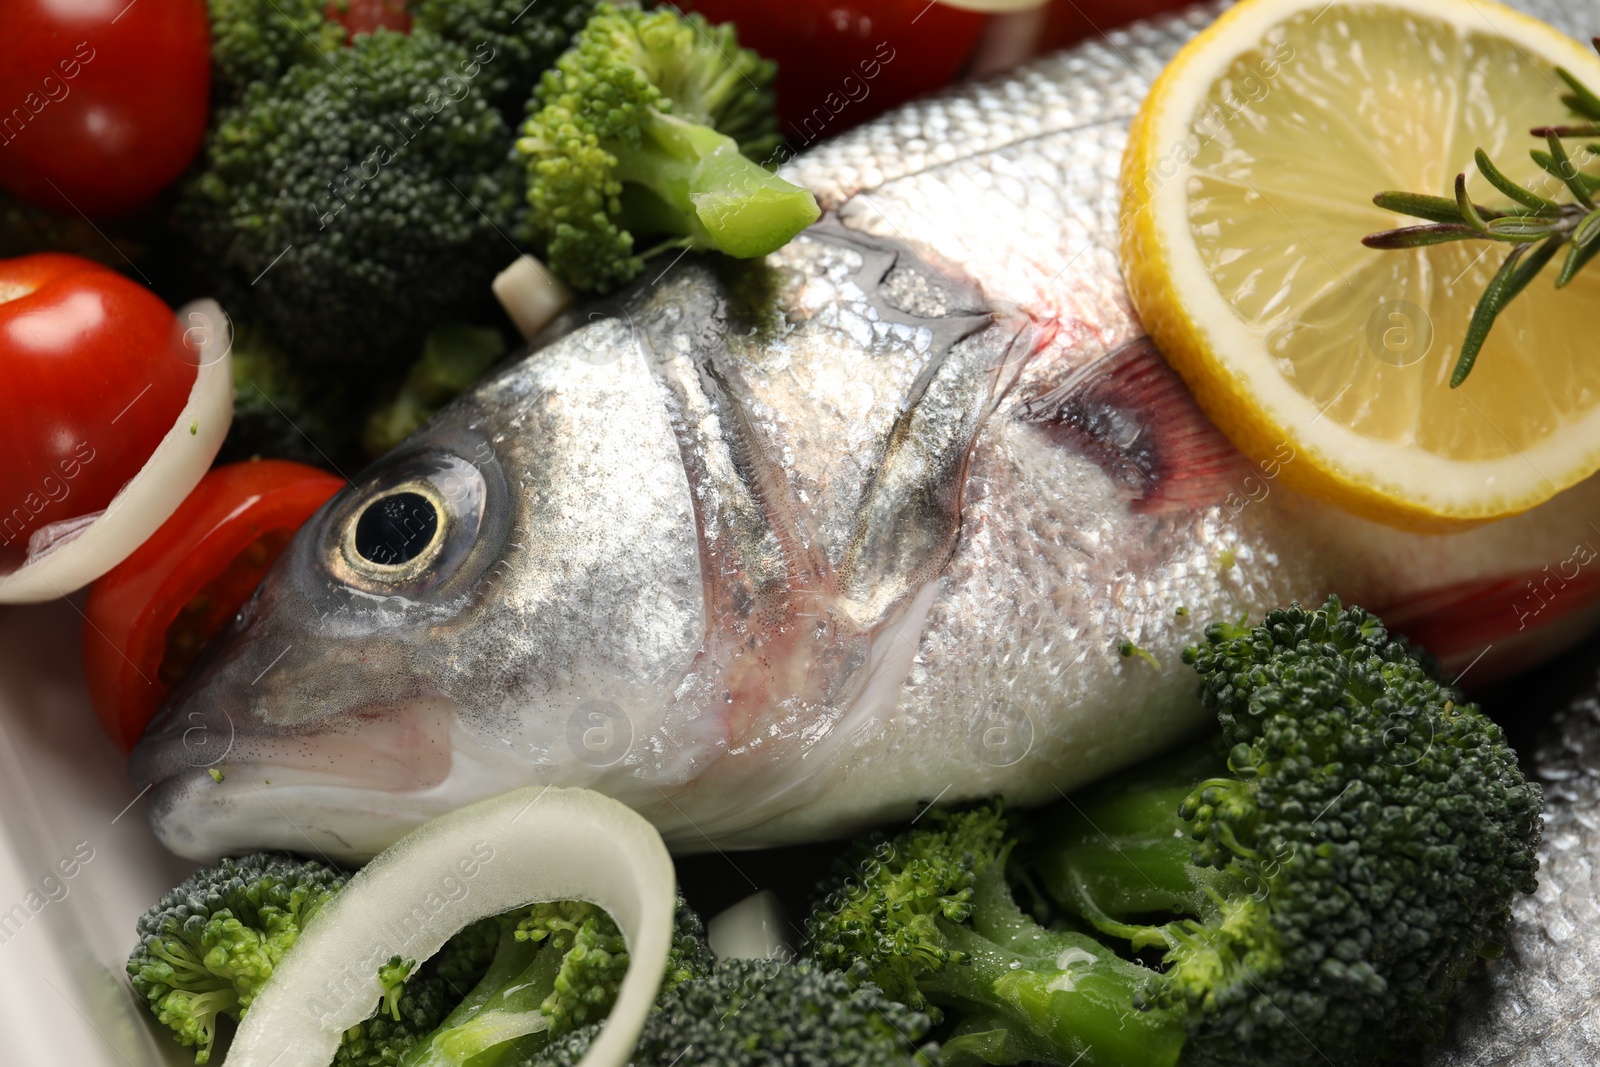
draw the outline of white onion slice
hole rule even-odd
[[[772,890],[760,890],[722,911],[706,924],[707,940],[715,959],[793,959],[795,954],[789,939],[790,925],[781,899]]]
[[[995,13],[986,20],[977,43],[968,59],[965,78],[979,80],[1014,69],[1033,56],[1047,23],[1048,13],[1043,6]]]
[[[186,406],[139,472],[126,483],[103,512],[73,537],[0,578],[0,603],[31,603],[56,599],[78,590],[122,562],[173,513],[210,467],[231,425],[233,394],[230,324],[214,300],[192,302],[178,312],[178,321],[194,341],[199,367]]]
[[[530,340],[574,302],[574,295],[542,262],[530,255],[524,254],[497,275],[491,284],[491,289],[524,340]]]
[[[224,1067],[327,1067],[345,1030],[371,1016],[381,997],[378,967],[394,954],[421,961],[434,955],[449,937],[471,922],[532,903],[556,900],[585,900],[603,907],[617,923],[629,950],[630,962],[613,1011],[579,1067],[621,1067],[628,1062],[660,986],[672,936],[675,890],[674,867],[662,839],[651,824],[622,803],[589,790],[547,787],[518,790],[448,813],[411,832],[362,868],[307,926],[242,1019]]]

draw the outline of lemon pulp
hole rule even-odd
[[[1383,189],[1453,196],[1455,176],[1465,171],[1474,202],[1503,209],[1509,201],[1478,174],[1472,152],[1481,146],[1508,176],[1559,202],[1572,195],[1530,158],[1530,128],[1567,120],[1558,63],[1595,85],[1600,62],[1575,42],[1506,8],[1467,0],[1391,0],[1381,3],[1308,3],[1303,0],[1246,0],[1193,42],[1158,82],[1133,132],[1125,168],[1125,257],[1136,307],[1213,418],[1249,453],[1270,450],[1275,440],[1304,441],[1311,460],[1295,473],[1302,487],[1388,521],[1479,519],[1523,509],[1590,473],[1600,461],[1600,367],[1591,330],[1600,299],[1600,269],[1589,268],[1558,292],[1559,256],[1499,317],[1469,379],[1457,390],[1447,386],[1476,303],[1512,245],[1469,241],[1396,252],[1367,249],[1363,235],[1420,222],[1375,207],[1370,198]],[[1567,142],[1577,160],[1596,158],[1578,141]]]
[[[1529,446],[1592,408],[1600,385],[1593,330],[1600,273],[1580,273],[1565,292],[1555,290],[1556,266],[1548,269],[1500,315],[1469,379],[1456,391],[1447,387],[1474,306],[1511,246],[1474,240],[1399,252],[1373,251],[1359,244],[1364,235],[1408,222],[1371,204],[1369,196],[1385,189],[1453,196],[1455,174],[1467,171],[1469,195],[1481,205],[1504,205],[1507,199],[1481,178],[1471,160],[1480,145],[1508,176],[1561,200],[1569,194],[1530,159],[1528,129],[1560,119],[1562,86],[1548,65],[1531,62],[1512,42],[1491,33],[1463,34],[1433,18],[1393,15],[1365,6],[1304,12],[1282,25],[1270,52],[1293,48],[1273,86],[1257,73],[1263,54],[1242,54],[1208,96],[1206,106],[1224,111],[1246,91],[1262,94],[1258,116],[1242,114],[1199,150],[1189,182],[1191,234],[1219,291],[1272,355],[1285,379],[1330,417],[1364,435],[1458,458],[1496,458]],[[1328,103],[1324,110],[1293,106],[1308,101]],[[1497,399],[1516,395],[1514,410]]]

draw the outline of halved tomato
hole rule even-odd
[[[740,43],[777,62],[777,109],[784,135],[796,149],[824,136],[832,137],[913,97],[945,85],[954,77],[973,50],[986,17],[981,14],[923,0],[791,0],[781,3],[754,4],[746,0],[684,0],[683,8],[701,13],[712,23],[735,22]]]
[[[49,524],[105,509],[123,485],[140,471],[184,409],[198,370],[176,343],[173,311],[149,289],[95,262],[65,254],[43,253],[0,261],[0,395],[6,411],[0,431],[0,558],[0,562],[21,563],[32,534]]]
[[[305,465],[279,460],[255,460],[219,467],[209,472],[169,519],[128,558],[93,584],[85,605],[84,662],[92,705],[109,736],[125,752],[132,748],[173,684],[180,679],[208,641],[220,633],[248,598],[299,526],[344,484],[343,479]]]
[[[340,22],[353,35],[373,32],[380,28],[403,34],[410,33],[412,21],[404,0],[329,0],[325,7],[325,17]]]

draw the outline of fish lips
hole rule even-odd
[[[452,700],[422,688],[397,658],[381,656],[357,642],[327,644],[304,627],[287,624],[296,614],[268,611],[285,592],[281,584],[269,584],[173,693],[130,756],[129,774],[135,788],[150,788],[149,822],[159,838],[175,853],[204,861],[245,849],[280,848],[353,858],[378,849],[428,815],[374,810],[391,802],[398,808],[447,779],[453,766],[451,730],[460,710]],[[330,812],[344,813],[335,828]]]
[[[177,854],[202,861],[246,850],[278,848],[361,860],[380,851],[405,830],[439,813],[429,792],[449,778],[452,768],[451,728],[458,709],[444,698],[421,698],[396,706],[366,706],[301,731],[257,732],[225,702],[203,700],[205,691],[173,707],[162,727],[142,741],[129,767],[133,779],[150,785],[149,822],[159,838]]]
[[[131,754],[128,772],[135,786],[201,777],[209,781],[244,766],[314,771],[335,783],[360,782],[374,788],[396,788],[404,780],[426,784],[443,776],[435,764],[449,759],[433,750],[428,735],[448,729],[438,723],[455,712],[452,703],[424,689],[406,670],[403,654],[380,655],[359,640],[326,642],[301,593],[275,569],[254,598],[172,693]]]

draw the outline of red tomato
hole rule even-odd
[[[257,460],[218,467],[208,473],[168,520],[127,559],[94,583],[84,606],[84,664],[92,703],[108,735],[125,752],[132,748],[173,684],[184,674],[205,644],[219,633],[243,605],[299,526],[344,484],[343,480],[315,468],[282,460]]]
[[[1039,51],[1052,51],[1135,21],[1146,19],[1163,11],[1180,10],[1191,5],[1194,0],[1051,0],[1046,19],[1046,25],[1039,42]]]
[[[0,185],[26,200],[45,207],[99,217],[126,212],[148,200],[184,170],[199,147],[206,124],[210,78],[209,25],[204,0],[13,0],[5,5],[5,30],[0,36]]]
[[[153,293],[102,265],[70,255],[41,254],[0,261],[0,394],[7,414],[0,427],[0,556],[25,551],[30,534],[49,523],[105,509],[121,486],[139,470],[176,421],[191,391],[198,370],[181,345],[173,312]]]
[[[755,4],[747,0],[691,0],[683,6],[701,12],[712,22],[735,21],[741,43],[778,62],[778,111],[785,135],[794,148],[853,126],[915,96],[944,85],[954,77],[971,52],[985,20],[982,15],[923,0],[805,0]]]
[[[404,0],[329,0],[325,9],[326,17],[342,23],[352,35],[372,32],[380,27],[404,34],[410,32],[412,21]]]

